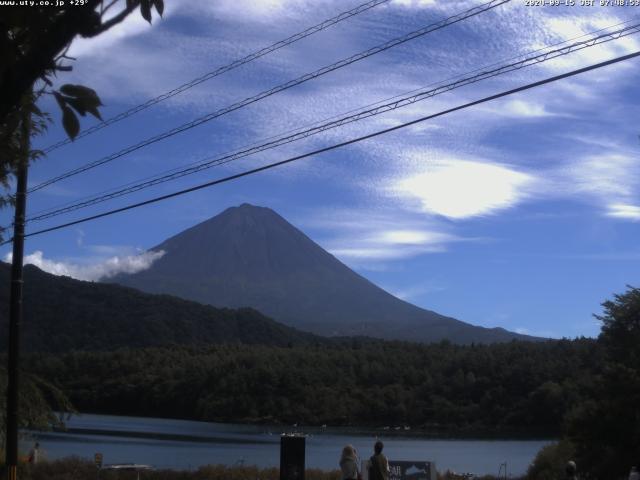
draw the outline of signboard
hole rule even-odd
[[[428,461],[397,461],[389,460],[389,480],[436,480],[437,476],[436,477],[435,463]],[[368,480],[369,476],[368,475],[370,464],[370,460],[364,460],[362,463],[363,480]]]
[[[94,461],[97,467],[100,468],[102,467],[103,461],[103,457],[102,453],[95,453],[94,457]]]
[[[305,476],[305,448],[306,436],[301,434],[283,434],[281,437],[280,462],[280,480],[304,480]]]
[[[425,461],[391,461],[390,459],[389,464],[390,471],[389,480],[436,480],[435,462]]]

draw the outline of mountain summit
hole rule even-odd
[[[227,210],[166,240],[150,250],[166,252],[149,269],[133,274],[123,274],[108,280],[152,293],[166,293],[218,307],[252,307],[288,325],[322,335],[365,335],[380,338],[429,342],[444,339],[459,343],[508,341],[515,338],[527,339],[531,338],[498,328],[491,329],[474,326],[415,306],[393,296],[350,269],[271,209],[244,204]]]

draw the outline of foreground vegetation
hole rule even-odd
[[[140,480],[279,480],[279,468],[268,468],[262,469],[250,466],[231,467],[216,465],[202,467],[193,471],[182,471],[166,470],[144,471],[140,474]],[[97,476],[96,466],[91,462],[75,458],[68,458],[59,461],[45,462],[35,465],[22,465],[18,472],[20,480],[95,480]],[[341,480],[342,476],[339,470],[325,471],[314,469],[306,469],[305,474],[305,480]],[[99,476],[100,480],[137,480],[137,472],[120,472],[105,470],[101,470]],[[457,480],[459,477],[449,473],[438,474],[438,480]],[[477,480],[497,480],[496,477],[491,476],[477,477]]]

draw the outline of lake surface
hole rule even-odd
[[[73,416],[67,423],[68,432],[27,432],[28,436],[22,442],[22,451],[28,451],[34,441],[39,441],[45,458],[52,460],[73,455],[93,460],[95,452],[102,452],[105,464],[131,463],[148,464],[157,468],[192,469],[209,464],[235,465],[240,463],[262,467],[279,467],[280,434],[285,431],[282,426],[275,427],[213,423],[178,420],[82,414]],[[385,444],[385,452],[390,460],[435,460],[437,469],[480,474],[497,474],[501,464],[507,462],[508,472],[515,475],[523,474],[538,451],[552,440],[487,440],[433,439],[417,437],[387,435],[381,431],[379,437]],[[308,435],[306,445],[306,464],[308,468],[336,469],[343,445],[352,444],[363,458],[368,458],[372,453],[375,436],[352,429],[327,428],[304,430]]]

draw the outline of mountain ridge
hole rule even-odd
[[[79,350],[105,351],[114,349],[176,345],[197,346],[226,343],[259,344],[277,346],[321,344],[326,339],[280,324],[252,309],[220,309],[167,295],[153,295],[119,285],[83,281],[47,273],[32,265],[26,265],[24,271],[24,311],[21,331],[22,343],[24,351],[51,352],[63,352]],[[0,261],[0,338],[7,338],[8,329],[10,265]],[[8,346],[4,342],[0,347],[3,352]]]

